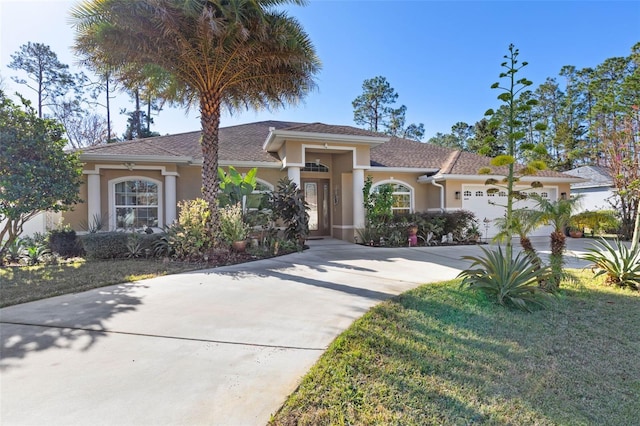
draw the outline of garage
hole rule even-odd
[[[493,221],[497,218],[504,217],[506,209],[507,198],[505,189],[483,185],[462,185],[462,208],[470,211],[474,213],[478,220],[481,233],[483,238],[487,237],[491,238],[497,234],[498,230]],[[536,193],[542,197],[547,198],[551,201],[557,200],[558,187],[545,187],[532,189],[524,186],[515,189],[528,193]],[[526,208],[535,209],[537,204],[534,200],[519,200],[514,203],[514,209],[521,209]],[[548,236],[552,231],[552,226],[541,226],[529,236]],[[489,191],[492,187],[495,191]]]

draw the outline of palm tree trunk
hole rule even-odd
[[[208,225],[212,237],[218,235],[219,222],[218,217],[217,201],[219,186],[217,171],[218,167],[219,132],[220,118],[220,98],[214,93],[201,93],[200,100],[200,104],[202,135],[201,144],[203,157],[202,174],[202,191],[203,199],[208,203],[211,213]]]
[[[566,243],[566,238],[562,230],[558,230],[551,233],[551,256],[552,282],[552,290],[556,290],[560,287],[560,283],[562,275],[563,261],[563,254]]]
[[[535,249],[532,244],[531,240],[525,235],[520,235],[520,244],[534,266],[535,271],[539,271],[542,267],[542,262]],[[538,281],[539,286],[543,289],[547,287],[546,279],[539,278]]]

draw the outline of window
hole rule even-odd
[[[396,183],[381,183],[374,187],[373,191],[377,192],[381,186],[386,185],[391,186],[393,190],[392,194],[393,198],[392,212],[395,214],[407,213],[411,213],[412,209],[412,189],[404,184]]]
[[[322,164],[314,162],[306,162],[304,168],[300,171],[307,172],[329,172],[329,171],[328,167]]]
[[[472,192],[468,190],[465,190],[463,194],[465,198],[466,197],[470,197],[472,196]]]
[[[507,193],[506,195],[506,191],[499,191],[498,196],[502,197],[506,197]]]
[[[255,210],[259,210],[265,207],[266,201],[265,199],[267,194],[271,193],[273,191],[273,187],[265,182],[257,181],[256,186],[254,190],[251,194],[247,195],[245,201],[245,205],[246,209],[250,211]]]
[[[114,187],[115,199],[115,222],[116,228],[133,229],[148,227],[159,227],[159,197],[158,184],[152,181],[138,179],[140,180],[128,180],[116,183]]]
[[[483,197],[484,196],[484,192],[482,191],[476,191],[475,194],[475,196],[479,197]]]
[[[539,195],[543,198],[548,198],[548,194],[547,192],[543,192]]]

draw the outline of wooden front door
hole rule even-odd
[[[321,236],[327,236],[331,235],[330,208],[330,181],[327,179],[303,179],[302,183],[305,199],[309,207],[309,224],[310,236],[314,237]]]

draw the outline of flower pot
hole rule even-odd
[[[237,252],[244,252],[246,249],[246,244],[247,244],[246,240],[242,240],[238,241],[234,241],[232,244],[232,248]]]

